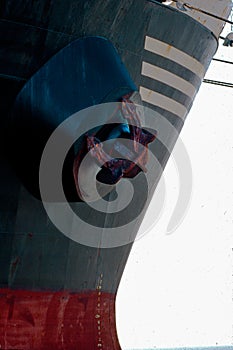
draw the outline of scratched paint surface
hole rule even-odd
[[[88,350],[100,349],[109,350],[120,350],[120,346],[117,338],[115,323],[115,295],[101,291],[101,285],[94,291],[79,293],[74,293],[66,291],[57,292],[47,291],[32,291],[20,290],[0,289],[0,349],[10,349],[25,350],[29,349],[44,350],[71,350],[75,349]]]

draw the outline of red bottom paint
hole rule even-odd
[[[0,349],[31,350],[74,350],[121,350],[117,337],[115,322],[115,295],[98,290],[94,291],[80,293],[64,292],[43,292],[19,290],[0,289]]]

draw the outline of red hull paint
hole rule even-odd
[[[110,293],[102,292],[100,288],[95,291],[79,292],[71,292],[65,291],[59,292],[14,290],[6,289],[0,289],[0,349],[35,350],[96,350],[121,350],[117,337],[115,322],[115,295]]]

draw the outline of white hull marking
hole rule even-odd
[[[140,86],[140,93],[142,100],[153,105],[161,108],[179,116],[182,119],[184,119],[188,112],[185,106],[170,98],[152,90],[150,90],[142,86]]]
[[[169,59],[177,63],[186,68],[194,73],[202,79],[204,79],[203,78],[205,74],[205,69],[203,65],[197,60],[184,52],[166,43],[153,38],[152,37],[146,36],[145,41],[145,48],[146,50],[164,57]]]
[[[191,98],[193,100],[196,93],[196,89],[192,84],[180,77],[166,70],[148,63],[143,61],[142,64],[142,69],[141,74],[164,83],[167,85],[180,91]]]

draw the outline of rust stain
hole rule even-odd
[[[23,308],[19,314],[19,318],[20,318],[24,321],[25,321],[34,327],[35,327],[35,323],[34,318],[32,314],[28,308],[24,308],[24,310]]]
[[[149,91],[147,94],[147,96],[149,99],[152,94],[152,91]]]
[[[19,256],[17,257],[11,262],[10,273],[11,277],[13,276],[16,270],[17,266],[20,262],[20,258]]]
[[[166,50],[167,53],[169,53],[172,48],[172,45],[168,44]]]
[[[14,296],[9,296],[11,297],[7,298],[6,302],[9,306],[7,318],[8,321],[12,319],[14,310],[15,298]]]

